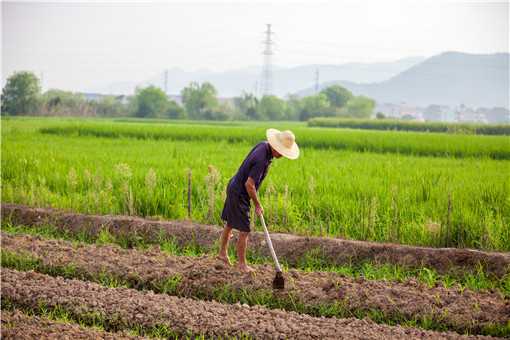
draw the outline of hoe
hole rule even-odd
[[[276,273],[275,277],[273,281],[273,289],[280,289],[278,290],[284,289],[285,283],[285,282],[280,265],[273,247],[271,239],[267,228],[265,222],[263,215],[260,215],[260,219],[264,230],[266,241],[268,245],[273,259],[275,264]]]

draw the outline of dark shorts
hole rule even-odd
[[[227,187],[227,195],[221,217],[226,222],[228,226],[243,232],[250,232],[250,201],[245,197],[234,190]]]

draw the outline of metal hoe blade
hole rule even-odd
[[[277,289],[281,290],[284,289],[285,285],[285,282],[282,272],[276,272],[276,275],[273,281],[273,289]]]

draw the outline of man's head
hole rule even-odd
[[[297,159],[299,156],[299,149],[295,141],[295,137],[292,131],[288,130],[284,131],[280,131],[275,129],[268,129],[266,132],[267,139],[272,149],[273,156],[277,158],[283,156],[290,159]]]
[[[272,154],[272,156],[275,158],[279,158],[283,156],[271,146],[270,146]]]

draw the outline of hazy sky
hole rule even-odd
[[[367,1],[295,2],[274,0],[269,2],[155,2],[56,2],[50,3],[2,2],[2,81],[15,70],[31,70],[39,74],[44,73],[44,88],[53,87],[74,90],[80,90],[117,81],[145,80],[167,68],[178,67],[188,71],[200,69],[219,70],[233,69],[262,64],[262,41],[266,23],[273,23],[275,50],[274,63],[281,66],[293,66],[301,64],[389,61],[411,56],[429,56],[446,51],[458,51],[474,53],[509,52],[509,1],[490,2],[402,1]]]

